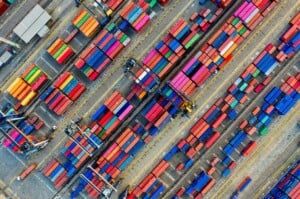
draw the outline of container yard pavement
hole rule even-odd
[[[151,168],[151,164],[144,165],[143,162],[156,162],[158,158],[163,156],[163,152],[167,151],[182,135],[179,135],[183,132],[187,132],[189,128],[196,120],[194,118],[203,113],[205,108],[218,98],[220,93],[228,87],[231,80],[231,83],[244,68],[241,66],[246,66],[250,61],[256,52],[266,45],[267,41],[271,41],[270,37],[277,39],[276,35],[281,33],[280,25],[283,26],[288,23],[290,17],[286,17],[296,9],[297,9],[297,5],[295,5],[295,1],[280,2],[277,8],[268,16],[264,20],[261,26],[259,26],[239,48],[234,55],[235,56],[231,63],[228,63],[227,67],[210,80],[203,90],[195,97],[195,101],[198,106],[196,110],[188,121],[182,125],[177,118],[172,123],[172,128],[168,129],[171,125],[167,126],[164,131],[154,138],[154,140],[141,151],[141,155],[139,155],[125,171],[122,175],[125,188],[126,185],[136,185],[141,179]],[[245,51],[245,49],[252,49],[249,51]],[[174,135],[174,131],[179,133]],[[214,85],[218,85],[217,89]],[[286,11],[292,9],[288,12]]]
[[[26,167],[24,161],[19,158],[14,154],[6,149],[1,147],[0,150],[0,159],[6,161],[0,161],[1,170],[0,177],[3,182],[9,189],[13,188],[14,192],[13,193],[22,199],[33,198],[31,197],[38,198],[46,198],[52,195],[53,196],[55,192],[45,182],[41,180],[40,176],[42,176],[37,172],[33,173],[25,182],[16,181],[16,173],[17,175]],[[39,191],[38,192],[32,187],[38,187]]]
[[[280,118],[277,124],[273,125],[273,127],[270,131],[258,144],[258,146],[250,156],[241,162],[233,172],[230,177],[223,182],[222,186],[215,186],[204,198],[215,198],[219,199],[229,197],[234,190],[236,186],[240,183],[244,176],[250,175],[254,180],[261,178],[257,184],[258,185],[265,183],[268,179],[263,170],[268,171],[268,168],[273,167],[272,170],[275,171],[280,164],[280,162],[284,162],[283,160],[287,160],[291,156],[293,160],[299,153],[299,149],[297,146],[297,139],[292,139],[298,137],[296,130],[290,127],[295,127],[299,115],[300,107],[299,103],[286,117]],[[261,164],[268,165],[268,167],[265,167],[259,172],[256,171],[260,169]],[[253,190],[247,190],[244,192],[248,192],[248,195],[256,192]],[[284,153],[285,149],[291,146],[293,147],[287,151],[290,153]],[[291,134],[291,138],[287,140],[287,134]],[[267,159],[276,160],[276,165],[271,161]],[[258,195],[254,198],[261,198],[261,194],[260,196]],[[277,158],[272,156],[277,153]],[[285,147],[282,147],[284,142],[286,143]],[[290,154],[291,150],[295,155]],[[283,167],[290,163],[287,162]],[[283,159],[282,161],[277,161],[279,159]],[[243,198],[247,198],[246,194]],[[261,188],[256,186],[259,190]]]

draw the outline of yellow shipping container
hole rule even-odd
[[[8,87],[7,92],[11,94],[15,92],[19,87],[22,83],[23,82],[25,81],[23,80],[19,77]]]
[[[43,73],[39,68],[28,80],[28,83],[31,84],[32,84],[35,79]]]
[[[60,90],[63,90],[68,83],[74,78],[73,75],[71,75],[59,86]]]
[[[32,100],[36,95],[37,93],[33,91],[32,91],[21,101],[21,105],[23,106],[27,106]]]

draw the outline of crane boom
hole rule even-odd
[[[2,42],[15,47],[19,49],[20,49],[20,45],[14,42],[2,37],[0,37],[0,42]]]

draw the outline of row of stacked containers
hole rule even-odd
[[[282,177],[280,179],[278,182],[270,191],[264,198],[265,199],[285,198],[288,199],[298,199],[300,196],[300,162],[299,159],[297,163],[293,165],[293,167],[288,170],[286,174]]]
[[[300,96],[300,83],[299,79],[300,75],[299,73],[294,76],[289,76],[285,81],[280,87],[275,87],[265,96],[263,104],[254,108],[251,112],[251,114],[249,118],[242,121],[239,126],[239,131],[235,135],[229,142],[228,144],[224,146],[222,151],[226,157],[222,161],[223,165],[228,166],[222,173],[222,177],[227,177],[230,173],[233,168],[229,168],[228,163],[234,162],[231,157],[235,150],[239,150],[242,156],[247,156],[253,151],[257,144],[254,140],[248,142],[245,147],[241,148],[241,144],[248,138],[256,134],[260,136],[265,136],[268,132],[268,127],[271,123],[273,117],[276,117],[276,114],[282,115],[286,115],[297,102]]]
[[[125,8],[121,10],[120,15],[123,20],[121,25],[119,26],[121,27],[125,27],[129,24],[136,32],[139,32],[145,28],[150,21],[150,17],[146,12],[149,8],[149,4],[144,1],[145,0],[141,0],[136,4],[133,2],[131,2],[124,7]]]
[[[99,25],[98,21],[89,13],[85,10],[81,10],[75,17],[72,21],[72,24],[82,32],[86,37],[90,38],[98,31]]]
[[[109,66],[112,61],[130,42],[130,38],[120,30],[119,30],[115,24],[111,23],[106,29],[102,31],[84,51],[80,54],[78,59],[75,62],[75,67],[85,74],[89,79],[93,81]]]
[[[57,63],[62,64],[66,63],[71,57],[74,53],[71,47],[68,46],[61,38],[57,38],[50,46],[47,51],[51,57],[57,61]]]
[[[172,92],[176,95],[175,91],[173,91],[169,89],[168,95],[169,95],[169,99],[173,99],[169,101],[169,100],[165,98],[165,96],[158,94],[156,95],[158,99],[158,101],[161,101],[161,103],[167,103],[172,102],[169,104],[172,104],[174,112],[173,115],[174,117],[179,110],[178,109],[176,110],[175,106],[173,106],[174,101],[176,104],[177,102],[177,107],[181,105],[183,102],[183,100],[179,97],[173,96],[169,94],[172,93]],[[154,117],[156,110],[158,114],[157,116],[162,116],[159,114],[163,113],[158,110],[160,109],[152,108],[150,107],[153,106],[154,108],[153,102],[149,104],[149,110],[153,110]],[[81,184],[77,187],[76,191],[73,192],[74,194],[75,195],[82,190],[85,186],[82,185],[82,181],[81,179]],[[157,130],[154,128],[150,128],[153,135],[158,132],[158,128]],[[146,124],[145,122],[146,126],[147,127],[151,126],[151,122],[147,121]],[[106,169],[110,168],[109,170],[111,173],[111,167],[107,166],[106,166],[105,170]],[[110,175],[106,175],[109,180],[111,179],[111,177]],[[84,185],[88,186],[92,186],[87,183]],[[148,117],[147,114],[144,114],[144,117]],[[97,166],[96,169],[102,169]],[[151,118],[148,118],[149,121]],[[152,135],[149,133],[147,136],[148,137],[149,134]],[[149,114],[149,116],[151,115],[153,114]],[[92,177],[90,176],[90,178],[94,178]],[[133,87],[136,88],[136,86]],[[144,108],[147,109],[147,107]],[[147,118],[144,119],[148,120],[147,119]],[[130,96],[132,95],[131,93]],[[139,145],[138,143],[137,146]],[[166,121],[168,121],[167,119]],[[149,139],[145,139],[147,140]],[[102,166],[104,166],[103,164]],[[99,179],[98,180],[99,182]]]
[[[120,92],[117,91],[116,90],[92,116],[93,123],[93,127],[97,129],[96,132],[100,132],[96,134],[101,140],[105,140],[120,124],[120,123],[124,121],[133,110],[134,108],[132,104],[125,98],[124,98]]]
[[[208,28],[204,30],[198,29],[193,26],[196,25],[197,21],[191,20],[193,23],[192,27],[188,22],[181,18],[170,30],[168,34],[159,42],[152,51],[150,51],[142,61],[143,67],[136,71],[135,70],[134,81],[141,86],[145,90],[153,89],[158,83],[157,79],[159,80],[164,79],[167,74],[173,69],[177,62],[179,60],[184,57],[191,48],[200,38],[199,32],[205,32]],[[223,13],[223,9],[219,8],[214,14],[210,13],[213,17],[212,16],[209,23],[214,23],[219,16]],[[211,11],[207,9],[203,9],[199,13],[205,12],[207,13]]]
[[[196,88],[204,84],[204,83],[212,74],[214,72],[223,68],[232,57],[232,53],[259,23],[270,9],[271,9],[276,5],[276,1],[274,1],[270,4],[266,1],[259,4],[245,1],[234,14],[233,16],[229,18],[225,24],[215,33],[201,49],[183,68],[180,73],[171,80],[171,84],[179,91],[189,96],[191,95]],[[256,9],[249,9],[254,8]]]
[[[65,72],[56,79],[52,86],[48,87],[48,89],[41,95],[40,99],[45,102],[48,108],[58,115],[62,115],[72,103],[78,99],[84,92],[86,89],[84,85],[80,82],[69,72]]]
[[[7,88],[7,92],[13,97],[18,100],[20,106],[26,106],[32,102],[38,94],[42,87],[46,84],[48,80],[48,76],[36,65],[32,64],[22,73],[20,77],[19,77]]]
[[[214,14],[210,9],[206,8],[207,9],[203,9],[198,12],[193,13],[189,19],[190,21],[194,23],[191,28],[193,30],[199,32],[197,31],[201,31],[206,32],[210,26],[214,23],[217,18],[221,13],[224,10],[221,8],[219,8]]]
[[[276,67],[281,60],[276,60],[277,55],[282,52],[282,45],[289,45],[292,49],[289,58],[299,50],[299,39],[296,40],[299,30],[295,30],[289,40],[284,41],[282,37],[278,46],[271,44],[267,45],[265,48],[243,72],[240,76],[229,88],[225,97],[219,99],[198,121],[190,130],[190,134],[175,145],[164,158],[165,162],[169,160],[177,153],[181,151],[185,154],[188,159],[183,164],[181,161],[176,169],[181,170],[180,164],[189,168],[193,161],[192,157],[203,147],[208,148],[220,138],[220,133],[217,129],[226,118],[232,120],[236,118],[238,105],[246,102],[250,98],[249,93],[259,93],[254,89],[260,87],[259,91],[269,83],[271,79],[270,74]],[[223,149],[225,157],[221,163],[226,167],[221,174],[224,177],[228,176],[231,170],[235,168],[236,164],[231,157],[232,153],[241,146],[241,143],[255,133],[261,136],[265,135],[268,131],[268,127],[271,122],[271,117],[275,117],[275,113],[282,115],[287,114],[300,98],[300,85],[299,78],[299,74],[287,78],[280,88],[274,87],[266,96],[264,102],[261,107],[255,107],[249,120],[245,120],[239,125],[240,130],[235,135]],[[196,184],[191,184],[186,191],[178,190],[178,194],[175,198],[180,197],[185,193],[199,198],[203,193],[201,189],[198,189]],[[243,156],[248,156],[255,147],[257,142],[250,140],[246,146],[239,150]],[[299,20],[299,14],[291,20],[287,33],[291,29],[295,21]],[[140,193],[140,187],[135,187],[134,192]],[[211,176],[211,171],[215,171],[216,168],[208,170]],[[212,184],[206,184],[211,188]],[[260,84],[259,79],[262,79]],[[297,45],[292,45],[298,43]]]

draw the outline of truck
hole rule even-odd
[[[232,194],[230,199],[237,199],[239,195],[240,192],[244,191],[251,182],[253,180],[248,176],[246,176],[238,186],[236,189]]]
[[[17,178],[17,180],[19,180],[20,181],[25,179],[37,166],[37,165],[38,164],[34,163],[32,164],[21,173]]]

